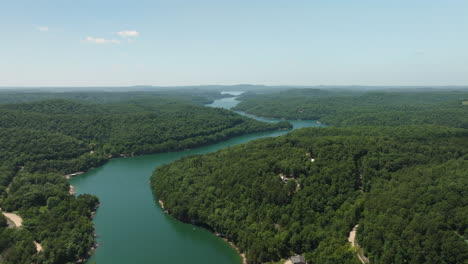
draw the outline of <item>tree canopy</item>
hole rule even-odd
[[[430,124],[454,127],[468,128],[468,107],[462,103],[468,98],[468,92],[464,90],[457,91],[435,90],[423,90],[411,89],[403,91],[337,91],[306,89],[295,89],[278,93],[262,94],[247,94],[234,109],[261,116],[294,119],[309,119],[318,120],[334,126],[367,126],[371,125],[382,126],[391,126],[425,124]]]
[[[281,137],[258,140],[210,154],[189,157],[157,169],[152,176],[152,187],[156,196],[163,201],[170,214],[183,221],[197,223],[225,236],[246,253],[249,263],[261,263],[286,258],[296,253],[303,253],[311,263],[359,263],[346,238],[353,227],[359,223],[358,237],[372,263],[462,263],[468,259],[467,230],[468,201],[466,197],[468,182],[468,131],[460,129],[425,125],[421,126],[330,128],[308,128],[295,131]]]
[[[98,204],[97,197],[87,195],[73,196],[69,194],[70,186],[64,175],[99,166],[112,157],[181,150],[217,142],[240,134],[291,127],[290,123],[272,124],[262,123],[225,110],[200,106],[222,95],[211,93],[194,95],[177,92],[164,94],[116,93],[0,93],[0,102],[9,102],[0,106],[0,207],[5,211],[18,213],[24,219],[22,228],[7,228],[5,218],[0,213],[0,263],[10,264],[51,263],[70,263],[87,257],[94,243],[92,215]],[[43,251],[37,252],[33,242],[41,243]]]

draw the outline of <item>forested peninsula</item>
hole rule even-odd
[[[84,171],[102,164],[113,157],[127,156],[187,149],[216,142],[242,134],[261,131],[290,128],[290,123],[268,124],[247,118],[226,110],[201,106],[221,96],[218,92],[203,92],[191,94],[181,92],[145,93],[122,93],[96,92],[55,93],[1,92],[0,97],[0,139],[0,207],[3,212],[14,212],[23,218],[22,227],[8,227],[8,220],[0,212],[0,263],[11,264],[28,263],[69,263],[82,260],[87,257],[94,244],[92,216],[98,205],[98,198],[90,195],[70,196],[70,187],[65,175]],[[35,243],[41,246],[40,251]]]
[[[293,89],[279,92],[272,92],[265,94],[247,93],[241,97],[241,102],[233,109],[260,116],[293,119],[317,120],[335,126],[368,126],[373,125],[394,126],[407,125],[430,124],[453,127],[468,128],[468,93],[468,89],[454,90],[413,89],[373,90],[369,91],[357,90],[347,90],[333,89],[329,90],[313,89]]]
[[[246,255],[248,263],[275,262],[286,259],[295,254],[303,254],[310,263],[361,263],[357,256],[357,249],[352,247],[348,241],[349,232],[357,225],[357,240],[369,262],[386,264],[397,263],[466,263],[468,256],[468,110],[466,103],[468,91],[349,92],[343,96],[332,91],[300,89],[284,92],[258,95],[246,93],[236,109],[262,116],[298,119],[316,118],[338,127],[300,129],[281,137],[258,140],[209,154],[189,157],[156,169],[151,179],[152,188],[157,198],[162,201],[167,212],[179,220],[203,226],[233,242]]]

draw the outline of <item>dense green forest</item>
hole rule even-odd
[[[462,103],[468,96],[468,90],[451,91],[435,90],[421,90],[413,89],[406,91],[370,91],[366,92],[360,91],[340,91],[312,89],[295,89],[277,93],[261,94],[250,93],[243,96],[241,101],[234,109],[261,116],[294,119],[309,119],[318,120],[334,126],[348,126],[379,125],[390,126],[401,125],[430,124],[446,126],[468,128],[468,107]]]
[[[150,96],[138,94],[131,96],[127,94],[93,93],[60,94],[46,93],[13,95],[9,93],[0,94],[1,101],[7,101],[11,103],[0,105],[0,208],[6,212],[15,212],[23,218],[23,226],[19,228],[7,228],[4,216],[0,213],[0,263],[10,264],[33,263],[70,263],[86,257],[94,243],[92,217],[93,212],[99,204],[96,197],[88,195],[73,196],[69,194],[69,182],[63,175],[75,172],[84,171],[102,164],[112,157],[181,150],[211,143],[246,133],[284,128],[290,128],[290,123],[272,124],[262,123],[225,110],[199,106],[221,96],[210,93],[206,96],[175,93],[166,95],[154,94]],[[34,242],[40,243],[44,250],[37,252]],[[36,95],[39,101],[32,101]]]
[[[159,100],[163,97],[194,104],[206,104],[210,103],[215,99],[232,96],[231,95],[194,87],[191,89],[175,89],[150,90],[128,91],[129,88],[123,91],[118,92],[110,91],[101,91],[102,89],[95,89],[94,91],[89,89],[81,91],[77,90],[63,91],[59,90],[55,90],[51,88],[47,90],[29,89],[20,90],[16,89],[10,90],[0,90],[0,104],[4,104],[21,103],[54,99],[79,100],[94,103],[112,103],[125,102],[139,100]]]
[[[278,138],[263,139],[210,154],[189,157],[157,169],[151,179],[153,191],[173,216],[180,220],[204,226],[234,242],[247,256],[249,263],[259,263],[287,258],[293,254],[304,254],[310,263],[361,263],[347,241],[348,233],[358,224],[357,239],[371,263],[467,263],[468,256],[468,112],[466,91],[374,91],[295,89],[265,94],[245,93],[236,109],[263,116],[318,120],[338,127],[302,129]],[[238,135],[259,131],[291,128],[289,123],[268,124],[255,121],[226,110],[202,107],[214,99],[225,96],[213,91],[145,92],[73,92],[57,93],[0,91],[0,207],[3,211],[16,213],[24,219],[22,228],[10,228],[4,216],[0,213],[0,263],[69,263],[86,258],[94,244],[92,216],[98,205],[98,198],[90,195],[72,196],[69,192],[69,182],[63,175],[96,167],[113,157],[182,150],[213,143]],[[40,243],[44,250],[37,252],[35,243]]]
[[[246,253],[249,263],[275,261],[303,252],[310,263],[360,263],[347,241],[348,233],[358,224],[357,239],[371,263],[466,263],[468,259],[468,201],[468,108],[465,103],[468,97],[468,90],[400,90],[374,91],[302,89],[295,89],[263,94],[246,93],[239,97],[241,101],[234,109],[261,116],[294,119],[312,119],[343,128],[325,128],[303,129],[279,138],[260,140],[211,154],[184,159],[156,170],[152,178],[153,190],[173,216],[183,221],[197,223],[225,236]]]
[[[152,177],[152,187],[157,197],[163,201],[170,214],[183,221],[196,223],[205,226],[233,241],[247,256],[249,263],[259,263],[287,258],[295,253],[304,253],[310,263],[360,263],[347,241],[348,233],[358,223],[358,239],[371,263],[465,263],[468,259],[467,229],[468,225],[468,131],[464,129],[425,125],[420,126],[330,128],[308,128],[295,131],[285,136],[259,140],[222,150],[211,154],[189,157],[157,169]]]
[[[125,102],[105,104],[95,104],[84,102],[61,99],[52,99],[44,101],[1,105],[0,128],[13,128],[58,133],[80,140],[88,144],[89,152],[99,148],[104,154],[114,156],[120,154],[141,154],[180,150],[216,142],[234,136],[246,133],[291,127],[288,123],[274,124],[267,124],[247,118],[226,110],[199,106],[164,97],[134,100]]]

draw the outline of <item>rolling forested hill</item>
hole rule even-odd
[[[34,95],[22,94],[24,101],[10,95],[2,101],[16,102],[0,105],[0,207],[4,211],[17,213],[24,219],[22,228],[7,228],[5,218],[0,213],[0,263],[16,264],[25,263],[70,263],[86,257],[94,242],[91,217],[98,204],[97,198],[89,195],[73,196],[69,194],[69,185],[64,175],[98,166],[112,157],[181,150],[211,143],[246,133],[291,127],[289,123],[275,124],[261,123],[226,110],[204,107],[196,104],[209,101],[213,98],[178,94],[167,96],[136,96],[124,101],[122,94],[88,95],[80,93],[84,98],[92,98],[88,101],[76,100],[76,94],[61,93],[59,98],[42,93],[37,99],[49,98],[45,100],[33,101]],[[34,241],[42,245],[43,250],[37,253]]]
[[[0,104],[6,104],[21,103],[42,101],[52,99],[76,100],[99,104],[146,100],[147,101],[158,101],[162,97],[168,99],[172,99],[188,103],[201,105],[210,103],[215,99],[231,96],[227,94],[222,94],[215,90],[199,89],[195,87],[180,89],[169,88],[156,90],[154,88],[140,89],[133,91],[129,91],[130,87],[127,87],[120,91],[100,91],[104,88],[88,88],[81,91],[74,89],[62,90],[57,88],[55,89],[51,88],[42,90],[34,89],[0,89]]]
[[[188,158],[160,168],[153,173],[152,182],[155,195],[163,201],[167,210],[178,219],[203,225],[233,241],[246,254],[249,263],[260,263],[284,259],[294,254],[304,254],[310,263],[359,263],[355,250],[348,245],[348,234],[357,225],[357,239],[371,263],[466,263],[468,259],[468,192],[468,108],[464,103],[468,97],[466,90],[453,91],[435,90],[348,91],[308,89],[296,89],[265,94],[245,93],[236,109],[260,116],[296,119],[317,119],[337,127],[302,129],[278,138],[260,140],[220,151],[216,153]]]
[[[219,141],[226,138],[250,132],[267,130],[279,128],[279,125],[266,124],[241,116],[230,111],[194,105],[163,97],[156,99],[146,99],[121,103],[105,104],[94,104],[58,99],[37,102],[1,105],[0,128],[18,128],[60,133],[102,148],[105,154],[115,155],[120,153],[133,154],[140,154],[179,150]],[[283,127],[289,127],[283,123]]]
[[[354,225],[359,224],[358,233],[359,242],[372,263],[464,263],[468,258],[467,230],[468,222],[468,202],[467,198],[468,174],[468,131],[463,129],[429,126],[419,126],[343,128],[308,128],[295,131],[283,137],[259,140],[210,154],[186,158],[157,169],[152,178],[152,186],[155,193],[172,215],[178,219],[207,226],[235,243],[247,256],[249,263],[261,263],[285,258],[302,252],[311,263],[359,263],[355,254],[348,244],[347,237]]]
[[[430,124],[457,127],[468,128],[468,107],[462,103],[468,98],[467,90],[454,91],[434,90],[423,90],[411,89],[407,91],[371,91],[367,92],[359,91],[326,91],[315,89],[294,89],[277,93],[263,94],[252,94],[244,96],[234,109],[261,116],[294,119],[307,119],[318,120],[334,126],[355,126],[381,125],[388,126],[424,124]]]

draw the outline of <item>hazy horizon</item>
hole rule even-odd
[[[65,86],[61,85],[53,86],[0,86],[0,89],[36,89],[59,88],[71,89],[78,88],[76,89],[85,88],[201,88],[244,87],[254,87],[277,88],[296,88],[303,89],[312,88],[316,89],[325,88],[323,89],[332,88],[383,88],[381,89],[390,88],[409,88],[407,89],[416,88],[468,88],[468,84],[464,85],[353,85],[355,84],[347,85],[283,85],[247,84],[190,84],[186,85],[127,85],[123,86],[117,85],[104,85],[100,86],[96,85],[82,86]]]

